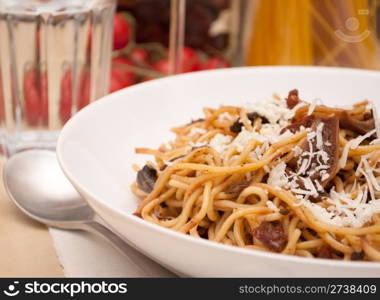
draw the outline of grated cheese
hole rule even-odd
[[[255,112],[260,115],[266,117],[271,124],[278,124],[283,127],[287,125],[289,120],[293,117],[296,111],[301,107],[307,105],[306,103],[302,102],[298,103],[296,106],[291,109],[288,108],[285,99],[281,99],[269,98],[270,99],[265,99],[257,102],[253,104],[249,104],[246,106],[247,112],[252,113],[250,112]]]
[[[253,105],[249,105],[247,108],[247,112],[252,113],[250,112],[255,112],[258,114],[267,118],[271,124],[273,124],[277,123],[282,120],[283,121],[287,121],[286,115],[290,112],[285,101],[271,98],[267,99],[265,99],[261,101],[257,102]]]
[[[323,137],[322,135],[324,124],[325,123],[321,122],[317,125],[316,132],[316,143],[317,149],[322,149],[323,147]]]
[[[329,196],[325,202],[331,205],[323,207],[319,204],[313,203],[307,200],[302,204],[309,209],[316,218],[326,223],[341,227],[347,227],[360,228],[368,222],[370,222],[373,215],[380,212],[380,200],[373,200],[368,203],[365,202],[367,193],[365,188],[364,191],[361,189],[356,199],[352,199],[350,194],[343,192],[338,193],[334,190],[331,191]]]
[[[378,138],[377,138],[373,140],[369,143],[371,145],[380,143],[380,139]]]
[[[338,163],[338,167],[340,168],[344,168],[347,162],[348,154],[352,144],[353,140],[349,140],[344,147],[340,158]]]
[[[377,138],[380,138],[380,126],[379,122],[380,122],[377,112],[377,108],[376,107],[372,101],[370,101],[370,106],[372,110],[373,114],[373,118],[374,118],[376,132]]]
[[[276,212],[280,211],[279,210],[279,209],[272,201],[268,200],[266,203],[266,206]]]
[[[234,121],[238,118],[234,116],[227,112],[223,112],[225,113],[220,114],[217,119],[217,120],[221,122],[226,121]]]
[[[355,149],[356,148],[366,139],[373,135],[376,131],[376,129],[373,129],[373,130],[369,132],[362,136],[358,136],[358,137],[352,140],[350,141],[352,141],[351,145],[351,149]]]
[[[338,164],[339,168],[344,168],[347,162],[349,150],[357,148],[365,139],[369,137],[374,133],[376,132],[376,129],[373,130],[362,136],[358,136],[358,137],[347,142],[343,149],[341,157]]]
[[[356,177],[360,174],[361,174],[365,177],[371,197],[372,200],[375,200],[375,190],[380,192],[380,186],[376,178],[373,173],[376,170],[370,166],[367,160],[368,156],[369,155],[365,155],[363,156],[362,156],[357,168],[355,172]]]
[[[232,137],[218,133],[210,140],[209,145],[216,151],[222,154],[222,153],[228,149],[228,147],[232,140]]]
[[[280,134],[282,127],[277,124],[265,124],[261,127],[260,131],[260,135],[264,136],[265,141],[266,141],[272,144],[291,137],[294,135],[289,131],[288,130],[281,134]]]
[[[288,179],[285,172],[286,166],[285,162],[280,162],[280,163],[273,167],[269,174],[269,176],[267,182],[269,185],[274,186],[283,187],[287,185],[288,183]]]
[[[312,114],[314,112],[315,108],[318,103],[318,101],[321,105],[322,103],[321,99],[317,98],[318,99],[313,99],[310,105],[309,106],[308,112],[307,114],[308,116]]]
[[[252,140],[256,140],[262,143],[265,142],[266,138],[257,132],[251,132],[247,130],[244,128],[242,128],[241,132],[238,134],[231,144],[232,147],[236,147],[237,152],[242,152],[247,146],[250,141]]]
[[[194,143],[195,142],[191,142],[189,143],[191,147],[199,148],[202,147],[208,146],[208,144],[203,142],[202,144],[202,142],[198,142]]]
[[[264,142],[261,146],[258,146],[248,155],[252,158],[256,160],[260,160],[263,156],[265,152],[269,147],[269,143],[268,142]]]
[[[197,127],[192,127],[188,135],[190,137],[195,136],[197,134],[201,134],[201,135],[206,133],[207,131],[205,129]]]

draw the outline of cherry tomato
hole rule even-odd
[[[60,109],[60,116],[62,123],[66,123],[69,119],[71,117],[72,97],[72,74],[70,70],[65,73],[65,74],[62,79],[61,84],[61,88]]]
[[[35,126],[39,124],[41,110],[40,95],[37,85],[35,69],[32,69],[25,73],[24,80],[24,113],[26,122],[31,126]]]
[[[189,72],[196,71],[200,69],[200,63],[199,58],[197,52],[193,49],[188,47],[184,47],[182,53],[182,72]]]
[[[110,93],[112,93],[116,91],[134,84],[135,83],[134,78],[135,77],[133,73],[119,69],[112,69],[111,72],[110,89]]]
[[[203,64],[202,69],[205,70],[220,68],[225,68],[230,67],[230,64],[224,59],[218,56],[213,56],[207,60],[205,64]]]
[[[79,110],[88,105],[90,102],[91,81],[90,72],[88,69],[84,69],[81,73],[80,78],[78,92],[78,110]]]
[[[196,71],[200,70],[200,66],[201,66],[198,54],[197,53],[194,49],[188,47],[184,47],[182,53],[181,66],[181,70],[183,73]],[[160,60],[152,65],[153,69],[162,73],[167,74],[169,73],[169,61],[167,58],[165,59]]]
[[[48,73],[44,72],[40,74],[40,87],[41,107],[41,113],[42,121],[44,125],[47,125],[49,121],[49,113],[48,108],[49,110],[48,103],[48,83],[47,74]]]
[[[169,62],[167,58],[160,60],[153,64],[152,67],[155,70],[164,74],[168,74],[169,72]]]
[[[140,48],[136,48],[132,50],[129,57],[135,62],[139,64],[146,64],[148,61],[148,52],[144,49]]]
[[[128,66],[132,66],[134,65],[131,59],[128,58],[123,56],[120,56],[113,59],[112,62],[111,78],[110,85],[110,91],[111,93],[134,84],[135,82],[135,74],[127,69]]]
[[[113,46],[113,50],[118,50],[122,49],[126,47],[130,39],[130,30],[128,22],[126,21],[122,15],[118,13],[119,14],[115,14],[114,19]]]
[[[112,59],[112,64],[115,65],[119,65],[117,64],[124,65],[133,65],[133,64],[132,60],[124,56],[119,56]]]
[[[27,96],[25,99],[25,118],[27,122],[29,125],[34,126],[38,125],[39,121],[40,113],[40,98],[39,100],[40,95],[36,89],[30,89]]]
[[[121,89],[124,88],[124,84],[122,79],[121,77],[121,73],[114,69],[112,70],[111,71],[110,88],[110,93],[112,93]]]

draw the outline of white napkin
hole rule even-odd
[[[131,253],[134,259],[124,255],[114,248],[107,242],[94,234],[82,231],[59,230],[59,229],[50,228],[50,232],[53,238],[55,248],[59,259],[64,269],[64,273],[66,277],[174,277],[175,275],[155,263],[149,259],[142,255],[137,257]],[[148,266],[149,274],[145,271]]]

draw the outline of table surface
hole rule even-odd
[[[122,254],[111,246],[107,241],[94,234],[82,231],[71,231],[48,228],[24,215],[15,205],[6,193],[1,175],[3,163],[0,161],[0,269],[0,277],[121,277],[171,277],[176,276],[154,263],[142,255],[138,256],[132,252]]]
[[[54,248],[53,241],[47,227],[31,219],[22,213],[12,202],[6,192],[3,183],[2,177],[0,174],[0,247],[1,251],[0,258],[0,277],[63,277],[63,269],[60,264]],[[3,163],[0,163],[0,172],[2,175],[2,167]]]

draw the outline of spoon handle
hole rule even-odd
[[[100,223],[95,221],[90,221],[83,224],[86,230],[87,230],[101,236],[109,242],[127,258],[129,262],[142,272],[146,277],[177,277],[169,271],[146,256],[145,256],[127,244],[124,240],[114,233],[109,229]]]

